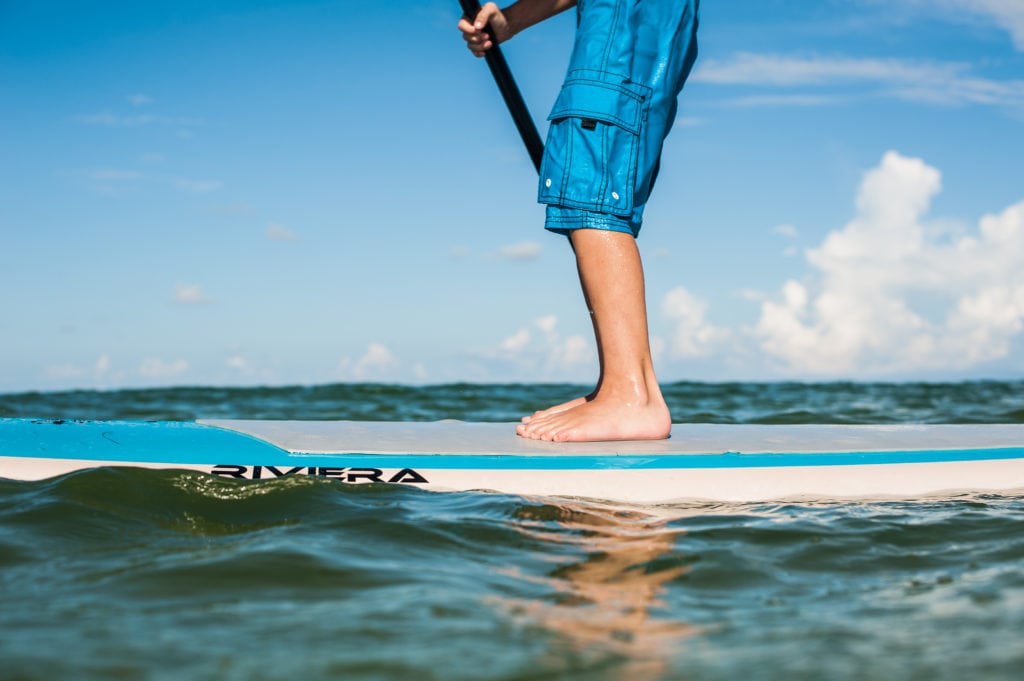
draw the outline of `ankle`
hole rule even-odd
[[[595,394],[595,399],[611,399],[619,402],[628,403],[641,408],[663,403],[663,398],[657,380],[652,377],[648,378],[642,375],[638,377],[630,377],[617,380],[605,380]]]

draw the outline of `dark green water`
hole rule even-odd
[[[41,482],[0,481],[0,679],[1014,679],[1024,667],[1024,496],[979,495],[897,502],[699,505],[629,509],[589,502],[479,494],[433,494],[406,487],[347,486],[309,477],[253,483],[210,478],[199,474],[118,469],[90,471]],[[188,389],[0,395],[0,417],[189,419],[197,417],[505,420],[579,393],[579,386],[459,385],[426,387],[354,385],[275,389]],[[959,384],[675,384],[666,391],[676,421],[787,423],[1024,422],[1024,382],[980,382]]]

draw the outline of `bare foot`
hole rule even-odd
[[[598,394],[590,401],[585,400],[576,406],[532,418],[529,422],[516,427],[517,434],[526,438],[557,442],[662,439],[668,437],[671,427],[671,420],[668,408],[659,394],[655,399],[639,401],[635,400],[624,400]]]
[[[596,390],[595,392],[585,396],[573,399],[563,403],[541,410],[536,411],[532,414],[521,418],[522,424],[528,424],[534,419],[541,418],[573,408],[583,404],[593,399],[596,394]]]

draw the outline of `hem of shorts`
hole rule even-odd
[[[571,232],[580,229],[594,229],[627,233],[635,237],[638,233],[640,226],[635,226],[623,219],[611,215],[603,214],[584,213],[579,215],[561,217],[547,216],[545,223],[545,229],[558,234],[567,235]]]

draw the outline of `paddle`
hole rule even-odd
[[[537,171],[539,172],[543,150],[543,143],[540,137],[506,61],[489,28],[484,27],[494,44],[485,54],[486,61],[504,99],[510,113]],[[466,17],[472,22],[482,7],[477,0],[458,0]]]

